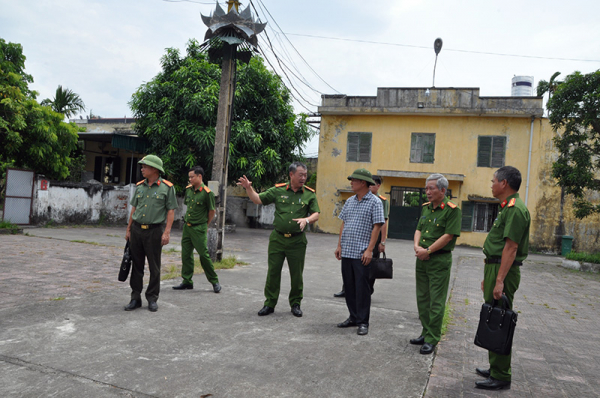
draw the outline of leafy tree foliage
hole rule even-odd
[[[84,112],[86,108],[84,103],[78,94],[67,88],[63,89],[61,85],[59,85],[56,91],[55,96],[52,100],[46,99],[41,102],[41,105],[46,106],[50,106],[55,112],[64,114],[63,115],[68,119],[80,112]]]
[[[600,213],[600,204],[595,204],[589,201],[588,193],[600,191],[600,181],[597,176],[600,171],[600,70],[587,74],[576,72],[566,77],[565,81],[557,85],[553,95],[548,102],[549,117],[551,125],[559,134],[553,139],[559,152],[559,157],[553,165],[553,175],[564,189],[567,194],[571,194],[575,197],[574,208],[576,217],[581,219],[594,213]]]
[[[20,44],[8,43],[0,37],[0,168],[4,169],[9,165],[16,167],[30,168],[51,178],[58,179],[66,178],[69,173],[69,166],[71,162],[70,153],[76,146],[78,138],[76,126],[62,122],[63,115],[55,112],[48,107],[40,105],[36,100],[37,93],[29,89],[28,84],[33,82],[32,76],[25,73],[25,58]]]
[[[206,170],[205,181],[211,176],[221,73],[220,65],[210,64],[206,54],[201,51],[197,41],[189,40],[186,57],[181,57],[177,49],[168,49],[161,60],[162,71],[151,81],[143,85],[133,94],[130,105],[136,118],[135,129],[139,135],[147,138],[151,144],[150,153],[155,153],[163,160],[166,173],[179,189],[187,185],[187,173],[190,166],[201,165]],[[248,65],[238,63],[237,81],[229,151],[229,183],[233,183],[240,176],[246,174],[256,188],[265,187],[287,177],[287,168],[290,163],[301,158],[300,148],[313,135],[304,116],[297,117],[293,112],[290,93],[279,78],[267,69],[260,58],[254,56]]]
[[[555,79],[562,73],[556,71],[551,77],[549,81],[541,80],[538,82],[537,91],[537,96],[540,97],[544,95],[547,91],[549,94],[549,98],[551,98],[553,94],[557,87],[561,82]]]

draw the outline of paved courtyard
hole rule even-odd
[[[455,251],[450,299],[452,316],[448,331],[433,356],[423,356],[407,341],[420,332],[414,296],[414,260],[411,241],[388,240],[388,256],[394,259],[394,279],[377,281],[373,297],[371,327],[367,336],[357,336],[354,329],[340,330],[334,325],[348,317],[344,301],[331,296],[341,288],[340,264],[332,255],[338,240],[336,235],[309,234],[302,319],[291,316],[288,302],[289,274],[284,271],[280,300],[275,313],[265,318],[256,315],[264,299],[262,292],[266,271],[266,249],[269,231],[241,229],[226,236],[225,252],[249,264],[218,272],[223,291],[215,295],[203,274],[194,276],[195,290],[176,293],[171,289],[180,279],[162,281],[158,313],[147,312],[145,301],[141,309],[128,313],[121,309],[129,300],[129,284],[116,281],[124,240],[124,228],[44,228],[26,229],[27,235],[0,235],[0,396],[79,396],[194,397],[210,394],[216,397],[349,397],[362,396],[385,397],[541,396],[548,397],[600,396],[600,383],[595,373],[600,367],[600,276],[562,269],[559,257],[532,255],[525,264],[521,286],[515,298],[515,309],[520,312],[515,337],[512,390],[491,393],[474,389],[475,366],[486,366],[486,352],[472,344],[482,298],[479,289],[483,266],[481,250],[461,247]],[[176,230],[163,255],[163,270],[180,262],[178,247],[181,234]]]

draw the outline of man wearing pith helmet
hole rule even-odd
[[[335,257],[341,261],[342,276],[345,289],[345,297],[349,315],[347,319],[336,326],[343,328],[357,326],[357,335],[364,335],[368,333],[371,299],[371,286],[369,281],[370,265],[381,227],[385,223],[382,201],[370,191],[369,186],[375,184],[369,171],[363,168],[355,170],[353,174],[348,177],[352,190],[355,194],[346,201],[339,217],[342,221],[338,245],[335,251]]]
[[[160,177],[160,173],[164,173],[162,160],[157,155],[147,155],[139,162],[144,180],[137,183],[135,192],[130,201],[132,208],[125,238],[129,242],[132,259],[132,266],[130,279],[131,293],[131,301],[123,310],[131,311],[141,307],[141,293],[143,286],[143,277],[146,257],[148,259],[150,275],[150,279],[145,295],[148,302],[148,309],[154,313],[158,308],[157,301],[159,296],[162,247],[170,242],[170,233],[174,218],[174,211],[178,206],[174,188],[172,183]]]
[[[447,196],[448,181],[442,174],[432,174],[426,180],[425,191],[429,202],[423,204],[422,211],[414,236],[414,246],[416,261],[416,297],[419,316],[422,326],[421,336],[410,340],[410,344],[421,345],[420,353],[425,355],[432,353],[440,339],[452,264],[452,254],[457,238],[460,234],[462,213],[458,206],[449,200]]]

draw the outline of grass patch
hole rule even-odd
[[[65,299],[65,297],[58,297],[56,298],[51,299],[55,301],[60,301]]]
[[[96,242],[87,241],[83,240],[72,240],[69,242],[79,243],[83,243],[93,245],[100,246],[100,244]]]
[[[467,298],[465,298],[465,305],[469,305],[469,299]]]
[[[5,229],[10,230],[11,235],[12,234],[16,234],[18,232],[19,228],[18,226],[7,221],[0,221],[0,229]]]
[[[591,263],[600,264],[600,253],[593,254],[584,252],[574,252],[572,251],[565,256],[565,258],[571,260]]]
[[[448,327],[448,325],[453,325],[453,320],[452,313],[453,311],[451,305],[451,297],[450,297],[445,307],[444,315],[442,324],[441,333],[442,337],[446,334]]]
[[[230,269],[238,265],[248,265],[248,263],[242,261],[238,261],[236,256],[228,256],[230,257],[223,258],[222,261],[214,262],[213,265],[215,270],[222,269]],[[177,278],[181,276],[181,263],[176,264],[172,264],[167,268],[162,270],[161,280],[166,280],[173,279]],[[194,274],[200,274],[204,272],[201,266],[200,260],[197,258],[195,258],[194,267]]]

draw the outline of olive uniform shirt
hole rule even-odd
[[[443,201],[437,208],[433,209],[433,203],[429,202],[423,204],[422,213],[417,226],[417,230],[421,231],[421,236],[419,244],[422,247],[427,248],[431,245],[444,234],[449,234],[453,235],[452,240],[445,246],[438,250],[450,251],[454,249],[457,237],[460,236],[462,213],[458,206],[444,197]]]
[[[187,210],[184,219],[186,223],[193,225],[208,224],[208,214],[211,210],[215,210],[215,198],[214,194],[207,186],[202,183],[196,190],[191,184],[186,187],[184,202],[187,207]]]
[[[389,212],[390,204],[388,199],[381,195],[377,195],[380,200],[381,200],[383,207],[384,219],[386,219],[386,221],[389,217]]]
[[[315,191],[311,188],[304,186],[296,192],[293,191],[289,183],[275,184],[277,185],[258,195],[263,205],[275,203],[274,225],[276,230],[282,233],[301,233],[299,224],[292,219],[306,218],[309,214],[318,213],[320,212]]]
[[[514,193],[501,203],[501,208],[484,243],[483,251],[487,258],[501,258],[505,243],[505,239],[509,238],[518,244],[515,261],[523,261],[528,255],[530,220],[530,215],[528,210],[524,203],[520,198],[518,193]]]
[[[132,219],[141,224],[161,224],[165,223],[168,210],[175,210],[178,206],[174,188],[172,183],[159,177],[150,187],[148,184],[147,178],[137,183],[136,190],[130,202],[135,209]]]

